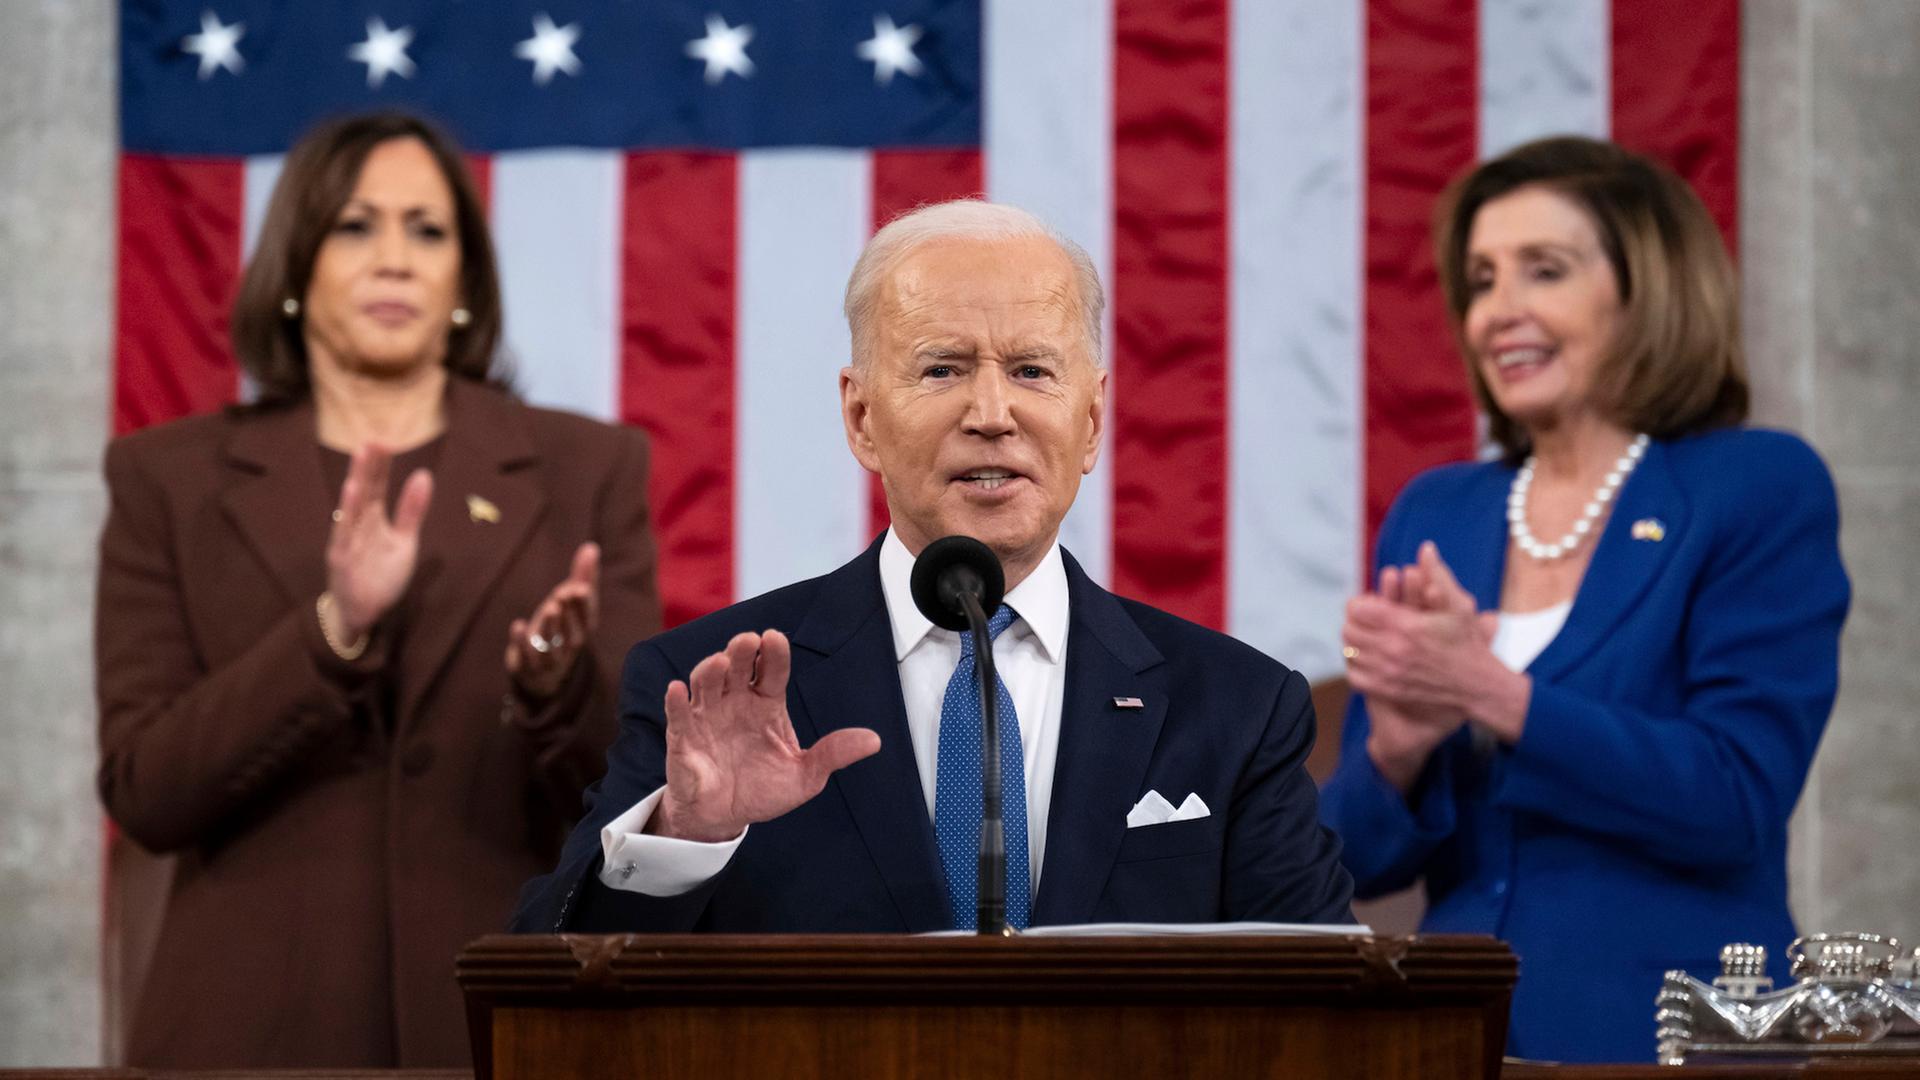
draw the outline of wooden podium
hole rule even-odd
[[[1517,960],[1503,943],[1484,937],[1024,937],[626,935],[498,936],[480,938],[459,955],[456,974],[467,998],[477,1080],[513,1080],[552,1076],[719,1080],[736,1077],[846,1078],[893,1077],[1249,1077],[1488,1080],[1498,1077]]]

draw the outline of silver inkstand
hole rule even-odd
[[[1804,1061],[1841,1058],[1873,1060],[1895,1057],[1920,1058],[1920,950],[1904,954],[1897,939],[1868,933],[1811,934],[1791,942],[1786,952],[1795,984],[1776,991],[1766,973],[1766,949],[1761,946],[1736,942],[1721,949],[1722,972],[1709,985],[1679,969],[1667,972],[1656,1002],[1658,1060],[1664,1064]]]

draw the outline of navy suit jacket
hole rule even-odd
[[[620,735],[556,872],[528,883],[512,928],[522,932],[925,932],[952,927],[944,876],[909,737],[875,546],[831,574],[748,600],[639,644],[629,655],[624,676]],[[1070,556],[1064,559],[1070,595],[1067,677],[1045,859],[1032,909],[1033,925],[1113,921],[1192,922],[1245,920],[1348,923],[1352,880],[1338,862],[1339,841],[1317,820],[1317,792],[1303,767],[1315,735],[1309,690],[1303,678],[1241,642],[1099,589]],[[658,899],[602,886],[600,828],[664,783],[664,689],[735,634],[779,628],[793,641],[788,710],[802,746],[839,727],[867,726],[881,734],[881,751],[834,774],[823,793],[780,818],[754,825],[722,874],[685,895]],[[1196,791],[1213,812],[1204,818],[1128,829],[1127,812],[1150,789],[1177,804]],[[1117,697],[1139,698],[1145,708],[1120,708]]]
[[[1534,684],[1522,738],[1512,747],[1477,745],[1465,729],[1436,751],[1407,799],[1381,777],[1364,749],[1370,723],[1364,696],[1351,700],[1338,770],[1324,792],[1327,822],[1342,835],[1361,897],[1393,891],[1424,875],[1429,905],[1423,930],[1495,934],[1511,942],[1522,962],[1508,1047],[1513,1054],[1568,1060],[1650,1060],[1655,1050],[1653,1000],[1665,969],[1717,973],[1719,946],[1735,940],[1763,944],[1777,960],[1793,936],[1786,882],[1787,825],[1835,697],[1839,635],[1850,593],[1838,551],[1836,499],[1827,471],[1809,446],[1785,433],[1735,428],[1653,445],[1621,490],[1561,632],[1527,669]],[[1410,483],[1383,524],[1378,565],[1412,563],[1420,542],[1429,538],[1482,609],[1498,609],[1507,548],[1505,504],[1514,469],[1501,463],[1438,468]]]

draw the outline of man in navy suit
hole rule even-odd
[[[927,622],[909,599],[913,557],[936,538],[957,533],[980,538],[1003,560],[1009,592],[995,624],[1008,814],[1008,914],[1015,926],[1091,922],[1350,921],[1351,880],[1338,861],[1338,840],[1318,822],[1315,789],[1304,768],[1315,730],[1305,679],[1240,642],[1100,589],[1057,544],[1058,529],[1100,448],[1107,379],[1100,357],[1103,294],[1093,265],[1079,248],[1021,210],[968,200],[922,208],[881,229],[862,253],[846,292],[854,361],[839,377],[848,446],[862,465],[882,478],[892,527],[862,555],[832,573],[740,603],[635,646],[624,670],[620,735],[556,872],[529,883],[513,925],[517,931],[921,932],[973,925],[972,837],[978,834],[979,741],[975,696],[966,692],[972,644]]]

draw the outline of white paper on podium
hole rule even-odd
[[[1034,927],[1022,932],[1024,936],[1060,937],[1105,936],[1285,936],[1305,935],[1328,936],[1369,935],[1373,932],[1364,924],[1304,924],[1253,922],[1223,922],[1188,924],[1114,923],[1075,924]]]
[[[1019,936],[1034,937],[1189,936],[1334,936],[1371,935],[1370,927],[1363,924],[1301,924],[1258,922],[1221,922],[1188,924],[1156,923],[1101,923],[1040,926],[1021,931]],[[919,936],[976,936],[976,932],[969,930],[946,930],[927,933]]]

